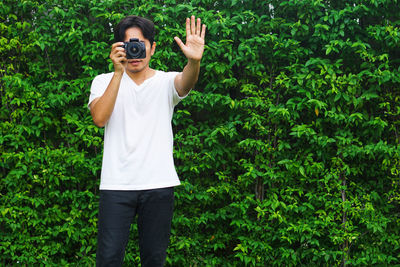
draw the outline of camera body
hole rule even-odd
[[[146,56],[146,50],[145,43],[137,38],[132,38],[128,41],[130,42],[124,42],[124,45],[122,46],[125,50],[127,59],[136,59],[145,58]]]

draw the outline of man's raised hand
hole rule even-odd
[[[206,26],[201,24],[201,19],[197,17],[197,24],[196,21],[195,16],[191,16],[191,18],[186,18],[186,44],[183,43],[180,38],[176,37],[174,38],[177,43],[188,60],[199,61],[201,60],[204,51],[205,37]]]

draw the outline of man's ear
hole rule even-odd
[[[151,56],[153,56],[155,52],[156,44],[156,42],[153,42],[153,45],[151,47],[151,51],[150,52]]]

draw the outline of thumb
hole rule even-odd
[[[182,50],[184,49],[185,45],[179,37],[174,37],[174,39],[178,45]]]

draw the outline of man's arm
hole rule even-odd
[[[126,60],[126,56],[124,48],[120,46],[124,43],[116,43],[112,45],[112,50],[110,54],[110,57],[114,64],[114,74],[107,88],[102,96],[93,100],[90,104],[90,109],[93,120],[95,125],[99,127],[104,127],[108,121],[113,111],[122,77],[125,70]]]
[[[186,20],[186,44],[183,43],[180,38],[176,37],[174,38],[177,43],[188,60],[188,62],[181,73],[177,75],[174,82],[176,89],[180,97],[187,95],[197,82],[200,70],[200,63],[204,50],[205,38],[205,34],[206,26],[201,24],[200,18],[197,19],[197,25],[194,15],[189,19],[188,17]]]

